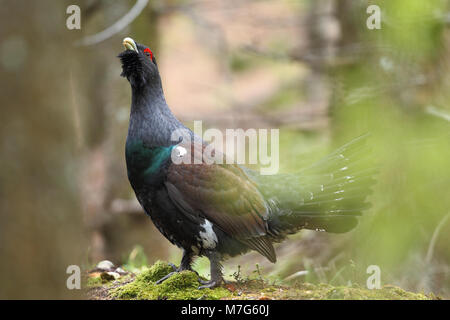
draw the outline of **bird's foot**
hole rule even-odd
[[[211,289],[219,287],[222,283],[226,283],[226,282],[223,278],[219,279],[211,279],[210,281],[206,281],[199,278],[198,280],[200,284],[203,284],[198,288],[199,290],[208,288]]]
[[[172,263],[168,263],[168,265],[172,267],[173,271],[178,271],[178,268]]]
[[[188,270],[197,274],[198,277],[198,273],[190,268],[182,268],[181,265],[178,269],[174,264],[170,263],[169,264],[172,268],[175,271],[171,272],[162,278],[157,281],[156,280],[156,284],[160,284],[166,280],[180,272],[187,270]]]
[[[156,282],[157,285],[161,284],[161,283],[178,273],[180,271],[173,271],[157,281]]]

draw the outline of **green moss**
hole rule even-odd
[[[115,298],[120,299],[159,299],[180,300],[203,299],[219,299],[233,295],[226,288],[207,289],[199,290],[198,276],[194,272],[188,271],[181,272],[174,275],[159,285],[154,284],[156,281],[173,271],[171,266],[164,262],[159,261],[150,268],[143,271],[138,275],[134,281],[110,290],[110,295]]]
[[[360,300],[365,299],[388,300],[411,299],[426,299],[426,297],[420,294],[408,293],[400,288],[390,289],[369,290],[365,289],[355,288],[341,287],[337,287],[328,290],[325,294],[325,299],[345,299]]]
[[[158,299],[154,292],[155,285],[149,281],[148,283],[141,281],[135,280],[135,281],[113,289],[110,291],[110,295],[115,298],[124,299]]]
[[[400,288],[392,286],[388,286],[378,289],[369,290],[364,288],[340,286],[336,287],[326,284],[315,285],[306,283],[296,286],[296,294],[301,297],[307,299],[316,299],[339,300],[402,300],[406,299],[410,300],[425,300],[431,298],[423,294],[408,292]]]
[[[102,285],[103,283],[102,279],[98,276],[99,277],[91,277],[87,278],[86,285],[89,288],[97,287]]]
[[[222,288],[210,289],[205,289],[199,290],[198,288],[199,286],[198,277],[195,273],[188,271],[184,271],[177,274],[167,280],[157,287],[158,291],[159,298],[168,299],[179,299],[183,300],[198,299],[219,299],[230,295],[230,292],[226,289]]]
[[[346,286],[337,287],[327,284],[298,283],[291,286],[266,286],[258,289],[254,286],[241,288],[243,293],[239,298],[244,300],[251,299],[263,299],[286,300],[401,300],[405,299],[412,300],[418,300],[433,299],[433,297],[417,293],[408,292],[397,287],[387,286],[380,289],[371,290],[357,287],[344,287]]]
[[[147,282],[155,282],[162,278],[168,274],[174,271],[173,269],[168,263],[160,261],[157,261],[154,265],[147,269],[145,269],[137,276],[137,280]]]

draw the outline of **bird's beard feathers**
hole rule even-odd
[[[122,71],[121,76],[127,78],[127,79],[133,87],[139,87],[143,86],[147,83],[147,79],[146,74],[150,71],[144,69],[148,68],[144,63],[143,59],[140,55],[135,52],[130,50],[126,50],[119,54],[118,57],[122,64]]]

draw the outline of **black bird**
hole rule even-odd
[[[368,157],[364,137],[357,138],[317,163],[295,174],[262,175],[242,166],[227,164],[206,164],[194,146],[200,146],[200,153],[207,145],[174,117],[166,103],[156,61],[151,50],[127,37],[123,42],[126,50],[118,55],[122,64],[122,75],[131,83],[132,97],[130,120],[126,145],[126,159],[128,178],[139,202],[161,233],[172,243],[183,249],[183,255],[180,266],[174,272],[159,281],[164,280],[176,272],[190,269],[195,256],[206,256],[210,261],[211,279],[199,288],[211,288],[219,285],[223,282],[221,260],[255,250],[272,262],[277,262],[273,244],[302,229],[308,229],[339,233],[347,232],[357,225],[357,218],[368,205],[366,200],[373,182],[373,170],[365,167],[363,159]],[[200,157],[200,164],[177,164],[171,159],[174,152],[182,155],[186,152],[192,159]],[[175,130],[187,130],[193,141],[189,146],[183,141],[172,141],[171,136]]]

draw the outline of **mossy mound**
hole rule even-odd
[[[96,299],[150,299],[186,300],[207,299],[213,300],[222,299],[263,300],[392,300],[423,300],[435,298],[424,294],[409,292],[394,286],[385,286],[380,289],[369,290],[358,286],[347,287],[343,286],[334,286],[327,284],[294,283],[290,285],[270,285],[261,279],[252,279],[242,280],[229,284],[225,287],[199,290],[198,276],[194,272],[184,271],[176,274],[157,286],[156,281],[173,271],[172,267],[166,262],[159,261],[149,268],[145,268],[135,276],[129,275],[118,280],[107,283],[102,283],[97,280],[90,280],[91,298]]]
[[[422,300],[426,300],[430,299],[424,294],[408,292],[398,287],[389,286],[379,289],[371,290],[359,288],[340,287],[336,287],[326,288],[324,293],[325,299],[354,300]]]
[[[149,282],[155,282],[162,278],[168,274],[173,271],[173,269],[168,263],[161,261],[157,261],[154,265],[147,269],[144,269],[138,276],[136,280],[139,281],[148,283]]]
[[[321,284],[317,285],[308,283],[300,283],[287,287],[267,287],[263,289],[255,294],[250,291],[243,296],[244,299],[254,299],[258,297],[258,295],[265,297],[268,299],[287,300],[427,300],[431,298],[424,294],[408,292],[400,288],[393,286],[386,286],[380,289],[369,290],[369,289],[358,287],[333,286],[326,284]]]
[[[117,287],[110,290],[111,297],[118,299],[161,299],[174,300],[212,299],[217,300],[231,295],[231,292],[224,288],[208,289],[199,290],[198,276],[194,272],[188,271],[181,272],[174,275],[159,285],[154,284],[156,281],[173,271],[171,266],[164,262],[158,261],[152,267],[143,270],[140,274],[136,276],[135,280],[122,286]]]
[[[89,277],[86,282],[86,286],[90,288],[97,287],[99,287],[103,285],[103,282],[99,275],[95,277]]]

